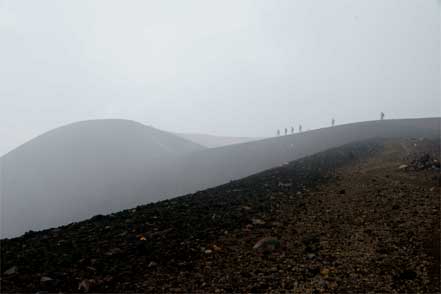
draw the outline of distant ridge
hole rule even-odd
[[[349,143],[374,138],[418,138],[422,137],[439,140],[441,131],[441,118],[419,118],[417,119],[403,119],[368,121],[335,126],[298,133],[291,135],[269,138],[257,141],[211,149],[207,149],[197,153],[186,156],[183,161],[182,171],[190,168],[198,173],[196,174],[187,173],[179,179],[182,180],[181,186],[188,186],[189,193],[194,187],[194,181],[199,183],[198,189],[213,187],[230,181],[240,179],[249,175],[307,156]]]
[[[0,158],[1,226],[2,237],[21,234],[28,230],[37,230],[84,219],[97,214],[103,214],[212,187],[245,177],[327,149],[370,138],[428,138],[440,140],[440,118],[422,118],[363,122],[337,126],[284,136],[216,148],[206,148],[172,134],[151,128],[131,121],[115,120],[88,121],[70,125],[49,132],[29,142]]]
[[[171,146],[175,144],[180,147],[173,150],[173,148],[164,151],[172,153],[176,153],[206,149],[201,145],[181,137],[175,136],[172,134],[140,123],[135,121],[123,119],[97,119],[95,120],[89,120],[81,121],[65,125],[46,132],[21,145],[2,156],[5,157],[11,152],[15,152],[23,148],[30,148],[27,143],[41,141],[54,137],[64,132],[69,132],[73,135],[76,133],[82,136],[93,135],[94,132],[98,132],[107,134],[115,132],[126,132],[134,134],[139,139],[146,135],[152,140],[149,144],[165,147],[168,142]],[[109,140],[115,136],[109,136]],[[89,131],[92,134],[88,134]],[[139,137],[138,135],[144,135]]]

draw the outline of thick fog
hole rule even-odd
[[[231,145],[244,143],[249,142],[256,141],[264,138],[250,137],[234,137],[216,136],[204,134],[194,134],[178,133],[174,135],[176,135],[190,141],[201,145],[209,148],[213,148]]]
[[[414,120],[391,120],[367,122],[340,126],[219,148],[205,148],[170,134],[134,122],[122,120],[97,120],[78,123],[57,129],[37,138],[0,158],[0,177],[1,215],[0,238],[16,236],[30,230],[39,230],[85,219],[97,214],[104,214],[192,192],[236,180],[308,155],[347,143],[371,138],[422,137],[440,139],[440,119],[418,119]]]
[[[35,230],[84,219],[99,213],[106,213],[207,188],[249,175],[322,150],[357,140],[375,137],[412,136],[439,137],[440,120],[426,117],[441,117],[440,60],[440,0],[365,0],[267,1],[263,0],[225,1],[114,1],[0,0],[0,156],[1,236],[13,236],[31,229]],[[275,138],[277,130],[291,132],[291,126],[296,130],[294,135]],[[297,133],[299,124],[311,132]],[[376,121],[382,111],[388,120]],[[206,148],[245,142],[252,142],[217,148]],[[338,127],[329,128],[334,117]],[[407,121],[401,118],[426,118]]]
[[[329,125],[333,116],[337,124],[376,119],[382,110],[391,118],[440,116],[440,2],[435,0],[385,0],[224,1],[48,1],[0,0],[0,156],[35,136],[65,124],[82,120],[102,118],[125,118],[171,132],[250,137],[272,137],[278,129],[302,124],[304,129],[313,129]]]

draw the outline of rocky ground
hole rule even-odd
[[[193,194],[105,216],[96,216],[89,220],[54,229],[38,232],[30,232],[19,238],[1,241],[1,292],[179,292],[204,293],[241,292],[354,293],[365,292],[438,293],[440,289],[440,143],[416,138],[415,140],[373,140],[349,145],[322,153],[225,185]]]

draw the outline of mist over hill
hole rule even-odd
[[[161,193],[157,188],[164,186],[158,184],[161,169],[166,167],[179,156],[188,153],[203,150],[204,147],[162,131],[132,121],[122,120],[96,120],[76,123],[52,130],[23,145],[2,157],[0,161],[1,174],[0,178],[1,194],[1,236],[23,233],[28,230],[34,230],[79,220],[95,214],[108,212],[128,207],[147,200],[141,197],[148,191],[147,195]],[[152,181],[157,181],[152,185]]]
[[[177,178],[186,192],[192,192],[196,189],[208,188],[222,184],[232,180],[240,179],[254,173],[287,163],[290,161],[349,143],[372,138],[417,138],[422,137],[439,139],[441,118],[427,118],[425,119],[404,119],[362,122],[320,129],[241,144],[212,149],[208,149],[182,157],[180,165],[181,171],[187,171]]]
[[[372,138],[415,137],[440,138],[440,118],[376,121],[351,124],[212,149],[208,149],[169,133],[163,132],[131,121],[113,120],[86,121],[62,127],[47,133],[25,144],[0,159],[1,223],[1,238],[15,236],[29,230],[37,230],[84,219],[97,214],[103,214],[208,188],[250,175],[327,149],[360,140]]]
[[[219,136],[210,135],[204,134],[182,133],[176,133],[178,136],[206,147],[211,148],[221,147],[231,145],[245,143],[260,140],[264,138],[241,137]]]

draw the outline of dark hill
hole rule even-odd
[[[439,291],[439,228],[440,206],[439,140],[411,139],[376,139],[347,145],[308,157],[277,168],[201,192],[135,208],[106,216],[98,215],[89,220],[50,230],[27,234],[19,238],[1,241],[2,292],[32,292],[44,290],[54,292],[182,292],[186,293],[241,292],[320,291],[340,293],[355,292],[419,292],[434,293]]]
[[[83,219],[98,213],[107,213],[137,205],[145,192],[145,186],[152,180],[158,180],[157,170],[167,166],[179,156],[204,149],[199,145],[170,134],[132,121],[120,120],[96,120],[77,123],[58,128],[42,135],[14,150],[0,159],[0,179],[2,212],[1,233],[2,237],[20,234],[31,229],[41,229]],[[163,192],[151,187],[149,192]]]

